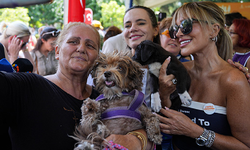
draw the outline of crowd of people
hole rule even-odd
[[[87,97],[94,99],[100,94],[92,85],[87,84],[91,67],[100,53],[110,53],[114,51],[125,52],[126,55],[133,56],[136,48],[143,40],[150,40],[161,45],[165,50],[171,52],[183,63],[191,78],[191,84],[188,92],[193,100],[190,106],[182,105],[178,111],[170,109],[172,94],[176,89],[176,84],[172,82],[175,76],[166,74],[166,70],[171,58],[166,59],[160,70],[159,81],[159,93],[163,108],[158,116],[161,122],[160,127],[163,135],[163,143],[155,149],[170,150],[177,149],[250,149],[249,129],[250,122],[248,118],[250,114],[250,92],[248,67],[250,67],[250,20],[240,15],[231,14],[225,15],[222,9],[212,2],[189,2],[177,9],[173,15],[158,22],[155,13],[149,8],[142,6],[134,6],[125,11],[123,20],[124,26],[123,30],[113,26],[108,29],[106,34],[99,35],[103,28],[100,23],[92,25],[76,22],[66,24],[61,31],[52,27],[46,27],[42,28],[36,43],[30,52],[27,48],[31,34],[27,25],[19,21],[9,24],[2,32],[0,38],[0,59],[5,59],[11,64],[21,57],[20,50],[23,57],[29,60],[33,67],[32,73],[12,73],[0,72],[0,93],[4,98],[0,100],[0,126],[1,134],[4,138],[3,145],[7,149],[73,149],[76,142],[69,136],[74,134],[75,126],[79,123],[81,116],[80,108]],[[106,139],[122,145],[130,150],[143,149],[154,149],[153,143],[148,141],[145,147],[135,135],[111,135]],[[150,103],[149,73],[145,72],[144,87],[145,101]],[[146,136],[146,131],[142,129],[137,131]],[[145,71],[148,66],[142,66]]]

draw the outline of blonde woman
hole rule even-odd
[[[1,36],[0,37],[0,42],[2,45],[0,51],[3,52],[4,50],[5,57],[11,64],[17,59],[19,55],[19,51],[22,50],[25,58],[29,59],[32,64],[33,64],[33,61],[30,54],[28,50],[26,50],[26,45],[28,42],[31,34],[27,25],[24,23],[20,21],[16,21],[7,25],[5,29],[3,31]],[[4,26],[5,25],[1,26],[4,27]]]
[[[173,17],[172,27],[170,29],[170,36],[179,40],[182,55],[187,55],[192,54],[195,60],[184,63],[184,64],[191,78],[191,84],[189,93],[193,100],[190,106],[181,105],[179,112],[167,108],[160,111],[167,117],[159,116],[162,123],[160,126],[162,131],[167,134],[174,134],[173,141],[175,149],[225,149],[229,150],[242,149],[250,149],[250,139],[248,138],[250,134],[249,125],[250,127],[250,103],[249,99],[250,95],[250,88],[244,74],[240,70],[236,69],[226,62],[227,58],[231,58],[232,50],[232,42],[227,32],[224,28],[225,20],[223,10],[214,3],[202,1],[204,2],[196,2],[188,3],[179,8]],[[166,75],[166,68],[169,62],[169,57],[162,66],[159,78],[161,99],[167,107],[171,106],[171,102],[169,96],[175,87],[171,80],[175,77],[172,75]]]

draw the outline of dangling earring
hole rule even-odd
[[[217,36],[215,38],[214,36],[211,40],[215,42],[216,43],[218,39]]]

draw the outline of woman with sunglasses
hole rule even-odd
[[[172,39],[169,34],[169,29],[171,25],[172,19],[172,17],[168,17],[170,18],[164,18],[161,22],[159,26],[159,30],[161,46],[167,51],[171,52],[172,53],[182,62],[190,61],[192,59],[191,56],[189,56],[185,57],[180,55],[180,44],[178,43],[176,39]]]
[[[232,24],[229,29],[229,33],[233,43],[233,49],[235,52],[235,53],[232,60],[235,62],[239,62],[242,65],[247,68],[250,68],[250,29],[250,20],[246,19],[234,19]],[[250,72],[250,70],[247,71]]]
[[[32,58],[26,47],[27,42],[28,44],[29,38],[31,34],[27,25],[24,23],[20,21],[16,21],[4,26],[5,25],[1,26],[6,28],[2,30],[4,31],[3,32],[0,37],[0,42],[2,49],[0,49],[1,53],[4,57],[5,58],[12,64],[19,56],[19,52],[22,50],[24,57],[27,58],[33,65],[33,61]]]
[[[166,75],[166,68],[171,58],[166,60],[161,69],[159,79],[160,87],[159,92],[162,100],[165,104],[166,108],[161,110],[161,113],[167,117],[158,116],[162,122],[160,126],[163,133],[174,135],[173,140],[175,149],[228,149],[250,149],[250,139],[248,138],[250,134],[249,125],[250,127],[250,103],[249,99],[250,95],[250,88],[244,74],[222,59],[230,58],[232,53],[232,42],[227,32],[224,28],[225,21],[223,11],[214,2],[203,2],[194,2],[185,4],[178,9],[173,17],[172,27],[170,29],[170,37],[178,39],[181,49],[181,54],[185,56],[192,54],[194,57],[194,61],[185,62],[184,64],[188,71],[191,78],[191,84],[189,93],[193,100],[190,106],[182,105],[179,111],[171,110],[167,108],[171,106],[171,102],[168,97],[176,88],[171,80],[174,79],[174,75]]]
[[[60,31],[53,27],[46,27],[41,31],[40,36],[40,37],[37,41],[37,43],[34,49],[31,51],[31,55],[34,61],[34,72],[38,74],[43,76],[52,74],[56,73],[58,61],[55,57],[55,44],[58,34],[59,36]]]

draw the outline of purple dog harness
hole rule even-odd
[[[110,108],[103,112],[101,115],[102,120],[104,120],[116,118],[124,118],[122,117],[128,118],[137,119],[135,120],[141,121],[141,116],[137,109],[143,104],[144,100],[144,94],[141,92],[137,90],[134,90],[129,93],[125,92],[122,92],[123,95],[127,95],[134,96],[134,98],[130,105],[128,107],[126,106]],[[106,99],[103,94],[98,97],[97,97],[96,101],[100,101],[101,100]]]

